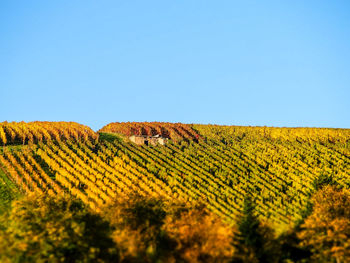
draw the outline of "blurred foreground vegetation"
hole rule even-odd
[[[28,195],[12,202],[0,217],[0,262],[7,262],[350,262],[350,195],[346,190],[330,185],[324,185],[317,190],[310,199],[311,207],[299,224],[281,236],[277,236],[266,222],[260,222],[254,211],[254,199],[246,198],[242,216],[235,226],[224,222],[216,215],[210,212],[202,205],[189,206],[179,202],[173,202],[157,198],[148,198],[136,196],[116,200],[97,213],[79,200],[68,196],[54,198],[41,195]]]

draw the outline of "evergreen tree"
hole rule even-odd
[[[278,257],[279,256],[275,255],[276,250],[274,247],[273,237],[271,235],[271,230],[267,226],[263,227],[255,214],[255,208],[254,203],[250,196],[246,196],[244,202],[243,215],[240,220],[238,224],[238,228],[240,235],[238,247],[238,252],[234,258],[234,262],[276,262]],[[272,254],[269,252],[273,252],[275,250]]]
[[[243,217],[242,217],[238,228],[240,232],[242,237],[240,242],[244,245],[254,248],[256,248],[261,247],[262,243],[262,240],[260,235],[258,231],[259,229],[259,222],[258,218],[254,215],[254,206],[250,196],[249,196],[244,199]]]

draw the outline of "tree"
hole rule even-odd
[[[332,176],[325,174],[320,174],[313,182],[313,187],[315,191],[319,190],[323,187],[327,186],[328,185],[337,185],[337,184],[333,178]]]
[[[177,262],[229,262],[232,258],[234,253],[233,238],[234,232],[232,228],[223,222],[216,216],[203,207],[198,206],[188,210],[183,211],[177,216],[171,216],[167,217],[164,228],[169,237],[176,241],[176,246],[174,252],[174,257]]]
[[[152,198],[148,198],[137,196],[132,196],[125,199],[118,199],[104,210],[106,216],[115,228],[113,235],[114,240],[120,249],[121,261],[124,262],[229,262],[232,258],[234,250],[233,243],[233,232],[231,227],[223,222],[215,215],[211,213],[201,205],[195,206],[189,206],[179,202],[172,202],[167,200]]]
[[[254,204],[249,194],[244,200],[243,214],[238,224],[239,235],[238,244],[238,251],[235,255],[234,262],[277,262],[280,255],[278,253],[279,249],[276,242],[275,242],[273,233],[268,224],[260,222],[255,213],[255,209]]]
[[[13,203],[12,209],[6,214],[1,216],[0,219],[4,228],[0,230],[0,258],[1,262],[109,262],[118,260],[116,248],[114,243],[110,237],[111,229],[108,223],[98,215],[91,212],[79,201],[61,197],[52,198],[43,196],[36,196],[32,195]]]
[[[304,224],[301,225],[301,230],[298,234],[298,238],[302,241],[299,246],[309,248],[312,253],[311,259],[315,262],[350,262],[350,195],[344,189],[340,190],[333,186],[325,186],[316,192],[312,198],[313,207],[313,211],[310,216],[306,218]]]
[[[104,214],[111,223],[114,228],[112,236],[120,251],[121,262],[155,262],[157,259],[163,261],[168,258],[174,247],[174,241],[170,240],[166,234],[162,229],[166,215],[166,205],[163,200],[154,198],[146,198],[136,195],[132,195],[129,197],[117,199],[114,202],[104,209]]]

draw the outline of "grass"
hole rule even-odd
[[[119,134],[113,133],[99,133],[99,141],[107,141],[112,143],[113,142],[116,140],[119,141],[125,141],[126,138],[127,137]]]
[[[11,181],[2,169],[0,167],[0,214],[4,213],[10,206],[12,201],[13,200],[19,197],[20,193],[17,188],[15,184]]]
[[[18,145],[10,144],[12,145],[0,146],[0,154],[3,154],[5,150],[10,151],[22,151],[26,149],[29,149],[34,146],[30,145]]]

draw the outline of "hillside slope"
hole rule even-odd
[[[310,195],[314,190],[317,179],[327,177],[348,189],[350,188],[350,129],[286,128],[250,127],[156,123],[113,123],[103,127],[97,134],[85,126],[74,123],[46,123],[48,125],[19,123],[0,123],[0,130],[0,167],[12,181],[16,183],[22,192],[44,192],[53,196],[68,193],[78,197],[96,210],[116,197],[136,192],[142,195],[161,196],[167,198],[175,198],[188,202],[202,201],[212,211],[233,222],[242,211],[244,198],[249,195],[254,199],[259,217],[283,229],[300,218]],[[154,135],[158,134],[171,139],[165,146],[136,145],[127,139],[131,134],[146,135]]]

